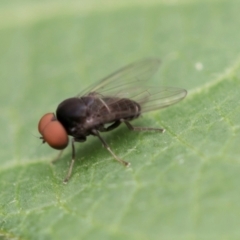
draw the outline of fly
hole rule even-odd
[[[123,123],[132,131],[149,131],[164,132],[164,128],[138,127],[132,126],[131,121],[137,118],[143,113],[167,107],[176,103],[183,99],[188,94],[185,89],[169,87],[148,86],[146,83],[158,69],[160,64],[160,59],[146,59],[126,66],[94,84],[76,96],[63,101],[57,106],[56,115],[53,113],[46,113],[39,121],[38,128],[43,143],[47,142],[49,146],[58,150],[62,150],[68,146],[69,140],[68,136],[72,136],[71,140],[72,152],[72,160],[66,177],[63,182],[67,183],[71,176],[75,160],[75,142],[86,142],[87,136],[91,135],[96,136],[115,159],[125,166],[129,166],[129,163],[123,160],[116,155],[102,137],[100,132],[106,132],[111,131]]]

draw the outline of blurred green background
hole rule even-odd
[[[240,18],[239,14],[240,4],[239,0],[212,0],[208,1],[192,0],[153,0],[109,1],[105,0],[57,1],[1,0],[0,5],[0,107],[1,111],[0,126],[1,137],[0,166],[0,239],[167,239],[240,239],[240,192],[239,188],[240,176],[240,127],[239,99],[240,79]],[[68,185],[63,185],[62,181],[67,171],[71,155],[70,146],[64,153],[60,161],[53,166],[49,162],[58,153],[46,145],[42,145],[38,138],[37,125],[41,116],[47,112],[54,112],[58,104],[64,99],[75,95],[88,85],[129,63],[147,57],[157,57],[161,59],[161,69],[151,81],[151,85],[163,85],[181,87],[187,89],[189,93],[186,99],[175,106],[148,114],[136,121],[134,125],[163,127],[167,130],[163,135],[144,133],[131,133],[124,126],[103,136],[115,152],[124,159],[131,162],[131,168],[125,169],[113,160],[97,139],[90,137],[86,143],[77,145],[77,160],[71,180]]]

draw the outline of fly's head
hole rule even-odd
[[[49,146],[50,146],[55,149],[60,150],[61,150],[67,147],[69,139],[66,131],[62,124],[58,121],[54,114],[55,113],[46,113],[40,120],[38,126],[38,130],[41,135],[43,135],[39,138],[41,139],[43,143],[47,142]]]

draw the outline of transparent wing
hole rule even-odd
[[[105,116],[113,120],[115,116],[119,116],[119,118],[128,118],[133,116],[137,113],[133,109],[132,111],[134,102],[140,105],[140,112],[138,108],[138,112],[139,114],[167,107],[176,103],[183,99],[187,95],[187,91],[185,89],[170,87],[146,87],[132,86],[132,88],[126,88],[112,96],[104,96],[96,93],[92,96],[94,100],[91,106],[91,111],[103,117]],[[128,99],[132,101],[124,101],[124,99]]]
[[[136,95],[131,98],[129,98],[137,102],[141,107],[141,113],[163,108],[167,107],[176,103],[183,99],[187,95],[187,91],[184,89],[172,87],[148,87],[139,92],[135,91]]]
[[[188,92],[184,89],[172,87],[140,86],[132,86],[130,89],[128,85],[128,88],[117,91],[112,97],[108,96],[103,98],[102,95],[96,94],[95,97],[104,100],[104,105],[109,107],[111,110],[111,106],[116,105],[121,99],[126,98],[134,101],[138,103],[141,107],[141,113],[152,111],[158,109],[164,108],[174,104],[185,98]]]
[[[94,93],[96,92],[103,95],[113,95],[115,91],[119,91],[124,90],[133,86],[133,85],[138,86],[144,84],[155,74],[158,69],[160,64],[160,60],[156,58],[152,58],[148,59],[145,59],[131,64],[124,67],[113,73],[101,80],[87,88],[85,90],[78,94],[78,97],[86,96],[90,93]]]
[[[151,111],[172,105],[180,101],[187,95],[187,91],[184,89],[172,87],[168,87],[148,86],[148,81],[158,69],[160,64],[160,60],[154,58],[152,59],[146,59],[126,66],[89,87],[79,94],[78,97],[89,96],[93,97],[93,101],[90,108],[92,112],[98,113],[102,116],[106,114],[109,116],[118,114],[126,118],[132,116],[132,112],[130,110],[132,105],[131,101],[122,101],[122,99],[129,99],[139,104],[141,108],[140,113]]]

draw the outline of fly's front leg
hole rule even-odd
[[[158,128],[144,127],[136,127],[131,125],[129,121],[122,119],[120,121],[125,123],[129,130],[134,131],[152,131],[164,133],[165,131],[165,129]]]
[[[52,159],[51,164],[53,164],[59,160],[63,152],[63,151],[62,149],[54,159]]]
[[[63,183],[66,184],[67,184],[67,183],[69,180],[71,176],[73,167],[75,162],[75,148],[74,144],[75,140],[73,137],[71,142],[72,148],[72,158],[71,162],[67,175],[64,180]]]
[[[102,143],[103,145],[111,154],[116,160],[125,166],[129,166],[131,164],[121,159],[116,155],[115,154],[111,149],[107,143],[105,141],[100,135],[98,131],[94,129],[93,131],[92,129],[92,134],[98,137]]]

